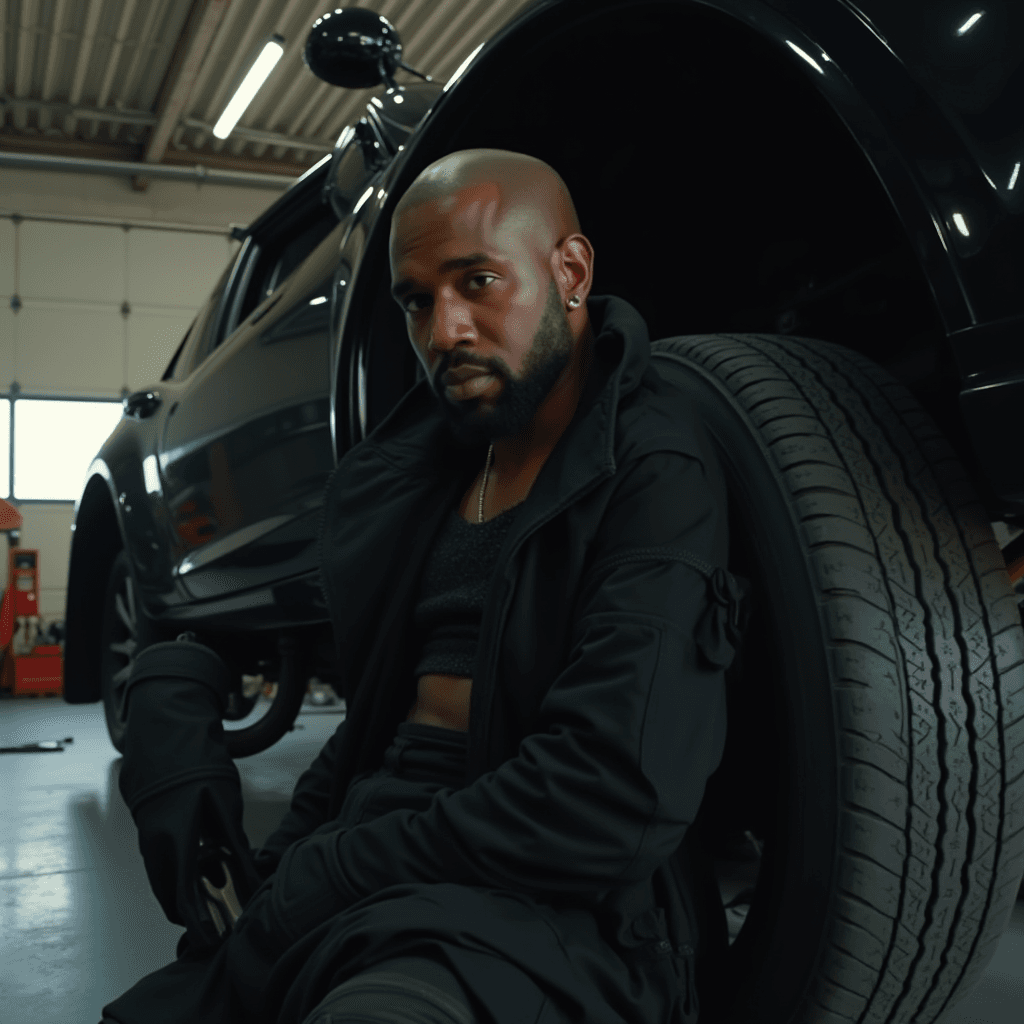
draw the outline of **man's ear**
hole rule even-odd
[[[589,294],[592,284],[594,253],[592,245],[584,235],[577,233],[564,238],[556,247],[552,255],[552,269],[562,294],[563,302],[571,295],[577,295],[583,303]]]

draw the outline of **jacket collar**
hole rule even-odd
[[[650,341],[645,321],[631,304],[616,296],[590,296],[587,301],[594,338],[590,373],[575,415],[546,462],[528,499],[531,506],[558,504],[587,486],[593,479],[615,474],[614,451],[617,413],[620,400],[637,388],[650,363]],[[456,440],[427,380],[422,380],[409,390],[361,446],[364,455],[376,454],[395,469],[412,475],[450,478],[452,474],[475,476],[486,457],[487,445],[465,446]]]

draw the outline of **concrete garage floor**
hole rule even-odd
[[[172,961],[182,928],[168,922],[150,891],[138,847],[134,824],[117,787],[120,758],[108,739],[101,705],[68,705],[58,698],[28,699],[0,699],[0,747],[73,737],[63,752],[0,754],[0,1020],[14,1024],[98,1024],[102,1007],[145,975]],[[244,827],[252,845],[259,846],[283,818],[295,782],[342,720],[339,708],[303,706],[296,729],[264,753],[237,761],[244,791]],[[1017,902],[1011,924],[979,984],[942,1020],[941,1024],[1021,1024],[1024,1020],[1024,901]]]

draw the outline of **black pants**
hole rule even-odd
[[[436,1024],[564,1024],[577,1020],[621,1024],[633,1020],[660,1024],[673,1017],[680,998],[680,973],[673,957],[653,955],[654,937],[641,944],[618,938],[616,906],[602,916],[573,901],[543,901],[521,892],[484,886],[403,881],[370,895],[343,912],[317,917],[316,897],[321,885],[329,895],[330,873],[313,860],[308,879],[280,873],[281,850],[252,851],[243,831],[240,778],[224,744],[210,658],[185,645],[153,659],[158,672],[131,692],[120,790],[136,821],[150,884],[173,921],[179,897],[174,879],[186,871],[199,835],[218,831],[213,843],[237,851],[239,877],[254,873],[257,881],[242,896],[244,911],[231,935],[211,947],[182,942],[175,961],[144,977],[101,1009],[112,1024],[324,1024],[342,1020]],[[337,816],[311,832],[343,830],[400,811],[426,812],[436,795],[463,787],[466,733],[402,722],[378,770],[355,776]],[[297,937],[288,933],[289,898],[317,924]],[[309,900],[284,890],[307,882]],[[293,844],[309,834],[299,829]]]
[[[367,1024],[478,1024],[469,997],[453,973],[438,959],[417,956],[390,959],[358,974],[330,992],[303,1024],[340,1024],[347,1021],[358,1021]],[[463,784],[466,734],[430,725],[400,722],[394,742],[386,752],[383,767],[371,775],[357,779],[350,788],[337,821],[349,828],[396,808],[425,809],[436,791],[445,788],[458,788]]]
[[[234,834],[242,836],[241,791],[237,771],[226,751],[217,716],[217,706],[204,685],[190,680],[170,679],[137,687],[132,691],[129,724],[138,734],[130,737],[121,771],[122,795],[132,804],[140,793],[158,786],[163,778],[183,778],[193,773],[216,779],[219,796],[216,813],[240,820],[230,822]],[[377,1024],[420,1022],[427,1024],[478,1024],[462,985],[441,958],[418,955],[383,960],[361,971],[330,992],[306,1019],[311,1024],[337,1024],[349,1020]],[[397,808],[426,809],[437,790],[463,786],[467,734],[434,726],[402,722],[379,770],[356,778],[351,785],[336,823],[347,828]],[[104,1024],[119,1024],[116,1005],[104,1007]],[[159,863],[143,853],[151,880],[159,875]]]

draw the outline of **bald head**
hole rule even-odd
[[[575,207],[565,183],[555,170],[543,161],[525,154],[495,149],[471,149],[451,153],[429,165],[414,181],[397,205],[394,218],[397,223],[403,213],[417,206],[433,202],[442,210],[455,207],[457,195],[480,185],[490,185],[495,208],[492,214],[494,227],[504,235],[518,237],[530,248],[545,254],[566,237],[581,232]]]
[[[593,247],[580,232],[577,214],[564,182],[552,168],[536,158],[504,150],[468,150],[452,153],[427,167],[399,200],[392,219],[390,242],[392,295],[405,314],[409,338],[458,436],[494,439],[494,471],[498,475],[513,462],[523,463],[552,444],[571,417],[586,373],[592,336],[586,304],[592,276]],[[451,378],[476,371],[472,381]]]

